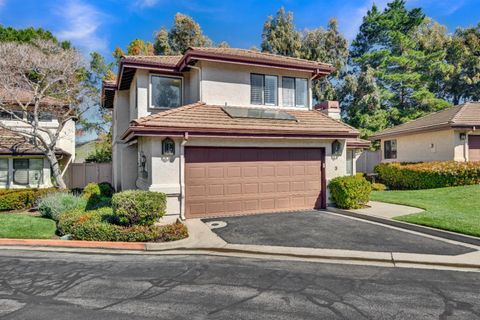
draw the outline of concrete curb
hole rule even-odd
[[[369,215],[361,213],[352,212],[347,210],[332,207],[328,207],[326,210],[334,213],[351,217],[384,224],[395,227],[429,235],[450,240],[469,244],[477,246],[480,246],[480,238],[461,234],[443,230],[400,221],[388,219],[373,215]]]

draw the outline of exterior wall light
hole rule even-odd
[[[167,138],[162,141],[162,155],[167,156],[171,156],[175,155],[175,143],[171,138]]]
[[[338,156],[341,155],[342,144],[337,140],[336,140],[332,142],[332,155]]]
[[[139,162],[140,172],[142,176],[142,178],[146,179],[148,177],[147,164],[147,159],[143,151],[140,152]]]
[[[461,140],[466,140],[466,133],[463,133],[463,132],[459,134],[460,141]]]

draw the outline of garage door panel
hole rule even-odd
[[[480,161],[480,135],[470,135],[468,136],[469,150],[469,160],[472,161]]]
[[[317,208],[321,206],[322,181],[321,170],[322,149],[271,149],[219,148],[203,148],[187,147],[185,155],[186,217],[202,217],[288,210],[297,210]],[[213,154],[219,152],[222,156]]]

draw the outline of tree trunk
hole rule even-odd
[[[63,179],[59,164],[55,154],[54,151],[48,151],[46,154],[51,166],[53,176],[55,179],[56,186],[61,189],[65,189],[67,188],[65,183]]]

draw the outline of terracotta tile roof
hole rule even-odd
[[[286,135],[346,137],[358,137],[358,131],[351,127],[339,121],[333,119],[316,110],[311,111],[305,110],[281,109],[285,112],[295,117],[297,121],[287,120],[261,119],[249,118],[232,118],[224,111],[222,106],[214,105],[207,105],[201,102],[198,102],[145,117],[132,121],[131,125],[127,133],[144,131],[167,132],[172,131],[176,132],[203,133],[239,134],[248,135]]]
[[[260,62],[258,61],[277,63],[287,65],[296,65],[301,67],[328,68],[333,70],[333,66],[330,64],[320,62],[297,58],[273,54],[251,50],[235,48],[218,48],[196,47],[190,47],[185,54],[186,56],[190,53],[205,53],[219,57],[230,58],[240,58],[249,60],[253,62]]]
[[[42,151],[31,143],[25,138],[11,131],[4,129],[0,129],[0,155],[43,155]],[[56,154],[68,154],[68,153],[58,148],[56,150]]]
[[[179,62],[183,56],[182,55],[162,56],[135,56],[129,55],[131,56],[123,56],[121,60],[124,63],[140,64],[144,64],[161,67],[168,67],[172,68],[176,67]]]
[[[382,137],[398,135],[430,130],[448,128],[452,128],[471,127],[475,126],[480,127],[480,102],[471,102],[451,107],[445,109],[419,118],[394,127],[389,128],[372,135],[371,139],[378,139]]]
[[[371,144],[371,141],[358,138],[348,138],[347,141],[347,147],[360,148],[370,148]]]
[[[4,89],[0,89],[0,101],[4,104],[9,104],[16,105],[18,100],[23,104],[30,104],[33,99],[33,94],[29,91],[22,89],[18,89],[13,92],[8,91]],[[68,102],[52,97],[46,97],[41,100],[41,105],[46,106],[67,106]]]

